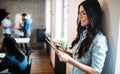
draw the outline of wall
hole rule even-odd
[[[116,63],[116,67],[115,74],[120,74],[120,15],[119,18],[119,29],[118,33],[119,32],[118,37],[118,41],[117,48],[118,46],[117,51]]]
[[[32,22],[33,20],[31,27],[33,32],[34,31],[35,32],[35,29],[38,28],[45,28],[45,0],[0,0],[0,9],[7,9],[5,10],[11,13],[11,17],[14,23],[15,17],[15,16],[17,13],[21,13],[20,14],[24,12],[27,13],[31,14],[32,18]],[[32,35],[33,36],[35,36],[35,34],[34,32]],[[35,41],[35,37],[34,38],[32,37],[33,38],[32,41],[34,39]]]
[[[117,62],[120,62],[120,59],[116,57],[120,57],[117,55],[120,54],[118,46],[119,46],[118,44],[118,40],[119,38],[120,39],[119,37],[118,39],[119,32],[120,27],[119,29],[119,23],[120,9],[119,10],[120,4],[119,5],[120,1],[118,0],[100,0],[101,5],[103,10],[105,13],[106,21],[105,28],[105,32],[108,39],[108,43],[109,49],[107,53],[107,56],[105,64],[103,71],[103,73],[101,74],[120,74],[120,70],[119,72],[120,67],[118,67],[119,63]]]

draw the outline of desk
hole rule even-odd
[[[5,56],[5,53],[0,53],[0,63],[2,61]]]
[[[5,57],[5,53],[0,53],[0,62],[1,60],[1,59]]]
[[[28,55],[31,49],[30,40],[30,38],[14,38],[19,45],[20,49],[27,55]]]
[[[30,38],[13,38],[15,39],[17,43],[29,43],[30,42]]]

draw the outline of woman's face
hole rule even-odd
[[[78,13],[78,17],[81,23],[81,26],[88,27],[89,23],[89,21],[85,10],[83,6],[81,5]]]

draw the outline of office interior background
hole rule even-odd
[[[51,40],[63,40],[68,44],[66,45],[70,46],[73,39],[75,38],[76,34],[76,30],[77,26],[76,22],[77,18],[77,11],[78,5],[84,0],[0,0],[0,9],[3,10],[10,12],[12,21],[15,23],[16,23],[16,28],[18,28],[18,22],[22,21],[20,19],[20,17],[21,13],[25,12],[28,13],[28,17],[31,21],[32,25],[31,26],[31,38],[30,36],[31,41],[31,45],[35,45],[37,42],[37,35],[36,31],[40,29],[45,29],[45,32],[50,35]],[[102,74],[120,74],[120,0],[97,0],[99,1],[103,11],[105,21],[102,23],[105,23],[105,25],[103,25],[105,35],[107,36],[108,40],[108,44],[109,48],[108,50],[104,68]],[[49,59],[54,70],[56,66],[55,61],[56,61],[55,56],[56,58],[55,52],[51,47],[49,53]],[[71,74],[72,70],[72,66],[70,64],[66,63],[65,70],[65,74]],[[2,42],[2,35],[0,38]],[[0,30],[2,30],[1,28]],[[39,43],[38,44],[39,46]]]

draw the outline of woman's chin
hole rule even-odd
[[[84,27],[88,26],[89,25],[83,24],[80,25]]]
[[[84,27],[86,25],[82,24],[80,25]]]

